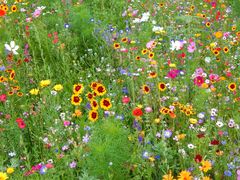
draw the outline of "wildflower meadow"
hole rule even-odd
[[[0,180],[42,179],[81,180],[240,180],[240,53],[239,49],[240,35],[240,0],[0,0]]]

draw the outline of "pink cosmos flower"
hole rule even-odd
[[[194,84],[200,87],[204,82],[204,78],[201,76],[196,76],[198,77],[194,78]]]
[[[0,102],[4,102],[3,103],[7,100],[7,95],[5,94],[1,94],[0,97]]]
[[[211,81],[219,81],[219,75],[215,74],[210,74],[209,77]]]
[[[149,41],[146,45],[146,46],[148,49],[152,49],[155,48],[156,45],[154,44],[154,40]]]
[[[188,47],[188,51],[189,53],[193,53],[196,49],[196,45],[195,42],[191,41],[193,42],[190,42],[190,45]]]

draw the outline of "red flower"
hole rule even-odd
[[[204,82],[204,78],[201,76],[197,76],[194,80],[194,84],[200,87]]]
[[[0,9],[0,17],[5,16],[6,12],[5,11]]]
[[[135,108],[132,112],[133,116],[142,116],[143,114],[142,110],[140,109],[142,108]]]
[[[197,135],[198,138],[202,138],[206,136],[205,135],[204,133],[201,133]]]
[[[18,127],[22,129],[24,129],[26,125],[22,118],[17,118],[16,121],[18,123]]]
[[[194,159],[196,163],[200,163],[202,160],[202,156],[199,154],[197,154]]]
[[[24,121],[22,121],[18,123],[18,125],[20,129],[24,129],[26,125]]]
[[[211,141],[211,145],[219,145],[219,141],[215,139]]]

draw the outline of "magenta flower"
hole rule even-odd
[[[173,69],[169,71],[167,75],[167,77],[173,79],[177,77],[179,73],[179,70]]]
[[[204,78],[201,76],[196,76],[198,77],[194,78],[194,84],[200,87],[204,82]]]

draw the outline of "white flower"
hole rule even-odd
[[[142,16],[141,20],[139,21],[144,22],[148,21],[149,17],[150,17],[150,13],[148,12],[144,13],[143,12]]]
[[[57,96],[57,91],[52,90],[51,93],[51,95],[55,96],[56,94]]]
[[[202,119],[203,118],[205,117],[204,113],[199,113],[197,116],[197,117]]]
[[[197,147],[192,144],[188,144],[188,148],[191,149],[193,149]]]
[[[8,156],[9,155],[11,157],[12,157],[16,156],[16,153],[14,152],[9,152]]]
[[[206,57],[205,60],[206,63],[210,63],[211,62],[211,58],[210,57]]]
[[[162,33],[163,31],[163,27],[157,26],[153,26],[152,31],[156,33]]]
[[[5,49],[10,52],[11,52],[15,55],[19,53],[17,51],[19,48],[19,46],[14,43],[16,42],[12,41],[11,41],[9,46],[9,44],[5,44]]]
[[[187,41],[176,41],[172,40],[171,43],[171,47],[169,48],[173,51],[174,50],[180,50],[186,42]]]
[[[206,131],[206,127],[201,127],[200,130],[201,132],[205,132]]]
[[[141,19],[139,18],[135,18],[133,21],[133,23],[140,23],[141,21]]]
[[[216,124],[218,127],[222,127],[224,125],[221,121],[217,121]]]

